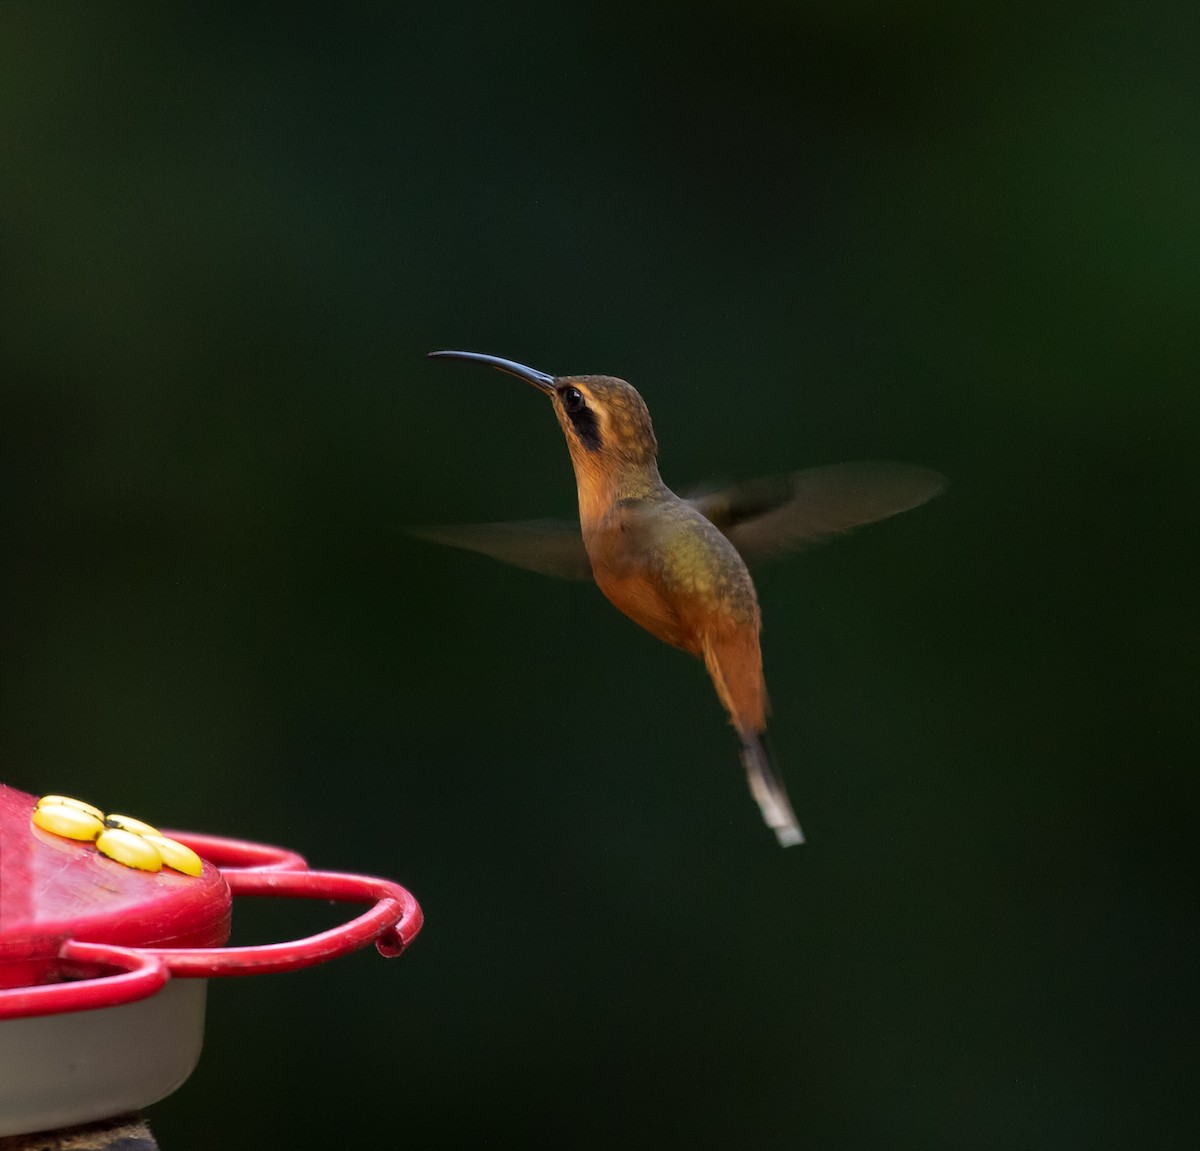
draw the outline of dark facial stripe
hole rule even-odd
[[[577,435],[584,447],[591,451],[598,451],[601,446],[601,439],[596,414],[585,404],[576,411],[567,412],[568,417],[571,421]]]

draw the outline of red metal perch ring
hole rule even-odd
[[[394,882],[360,875],[318,871],[229,871],[223,872],[234,895],[266,895],[374,904],[369,910],[346,923],[304,939],[282,943],[239,947],[195,948],[144,948],[145,953],[160,957],[172,975],[190,977],[246,975],[295,970],[311,966],[355,950],[374,940],[384,957],[399,956],[419,931],[424,919],[418,903],[408,891]]]

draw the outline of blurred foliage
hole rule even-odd
[[[1185,884],[1196,801],[1193,534],[1200,286],[1200,106],[1190,5],[708,4],[500,6],[454,0],[434,7],[10,3],[0,10],[0,536],[4,544],[0,732],[5,781],[32,791],[69,791],[150,820],[289,844],[320,865],[388,874],[411,886],[429,916],[420,944],[397,965],[366,954],[310,973],[212,986],[206,1058],[189,1085],[150,1113],[164,1148],[201,1148],[219,1114],[224,1145],[837,1147],[1190,1147],[1192,892]],[[703,669],[643,636],[588,587],[561,585],[406,539],[402,525],[569,513],[574,498],[564,446],[537,393],[491,372],[421,358],[446,345],[496,352],[553,372],[611,372],[633,380],[655,413],[665,478],[681,487],[845,458],[898,458],[938,467],[952,487],[931,506],[760,574],[775,743],[811,844],[784,854],[760,824]],[[280,931],[278,911],[238,907],[238,932]]]

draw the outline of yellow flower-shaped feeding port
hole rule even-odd
[[[47,795],[38,800],[32,814],[32,822],[47,832],[74,840],[94,843],[98,851],[118,863],[147,872],[158,872],[165,866],[186,875],[200,876],[203,865],[201,858],[186,845],[162,835],[155,827],[128,816],[114,814],[106,816],[94,806],[73,798],[59,795]]]
[[[48,831],[67,838],[84,841],[93,841],[104,830],[103,813],[89,804],[63,796],[52,795],[42,797],[36,804],[32,817],[34,824]]]

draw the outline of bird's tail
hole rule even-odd
[[[766,824],[774,830],[781,846],[785,847],[804,843],[804,836],[793,811],[783,782],[772,761],[762,735],[752,731],[739,732],[743,744],[742,760],[747,773],[750,790],[759,806]]]

